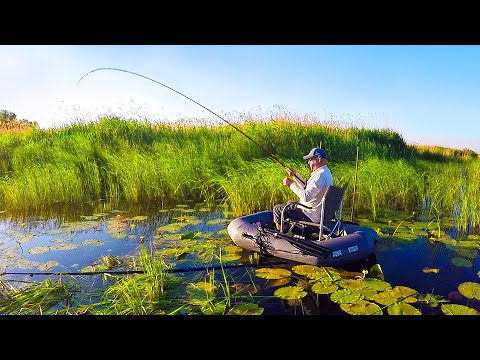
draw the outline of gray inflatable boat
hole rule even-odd
[[[227,232],[235,244],[247,250],[258,252],[265,255],[269,255],[306,264],[320,266],[335,266],[353,263],[368,258],[373,252],[378,239],[377,233],[371,228],[348,222],[339,222],[334,234],[326,234],[326,240],[315,238],[315,234],[307,236],[291,233],[280,233],[274,226],[272,211],[263,211],[234,219],[227,227]]]

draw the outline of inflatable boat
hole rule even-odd
[[[263,211],[237,218],[230,222],[227,228],[227,232],[235,244],[247,250],[258,252],[264,255],[269,255],[306,264],[320,266],[332,266],[350,264],[368,258],[373,252],[379,236],[373,229],[350,222],[344,221],[338,221],[334,232],[323,234],[317,239],[318,234],[312,233],[307,235],[303,232],[291,231],[284,233],[277,230],[274,224],[272,211]]]

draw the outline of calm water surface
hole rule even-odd
[[[145,245],[150,249],[160,249],[172,246],[182,234],[194,234],[198,242],[219,242],[233,244],[226,233],[226,227],[233,216],[222,206],[187,203],[164,209],[153,205],[130,207],[125,205],[112,208],[101,205],[71,209],[60,209],[34,214],[12,214],[6,211],[0,214],[0,267],[3,272],[75,272],[97,263],[105,255],[120,256],[137,256],[140,246]],[[355,271],[361,268],[367,269],[377,262],[383,270],[385,280],[393,286],[399,285],[412,288],[421,293],[439,295],[456,303],[465,304],[467,300],[458,295],[457,287],[464,282],[479,282],[480,265],[478,259],[478,248],[459,248],[446,243],[429,240],[426,234],[408,240],[402,239],[400,231],[398,236],[381,235],[374,254],[361,264],[355,264],[345,269]],[[264,314],[299,314],[298,307],[290,306],[272,296],[275,287],[264,287],[261,296],[266,296],[263,302]],[[173,268],[187,268],[218,264],[214,257],[208,258],[188,254],[172,262]],[[232,268],[227,270],[233,278],[253,278],[265,286],[266,281],[255,277],[254,268]],[[41,281],[45,276],[36,275],[2,274],[1,280],[18,280]],[[239,259],[226,264],[249,264],[248,259],[253,253],[243,250]],[[199,276],[194,272],[177,273],[192,281]],[[180,228],[167,228],[168,224],[182,224]],[[92,282],[99,281],[100,276],[89,276]],[[327,313],[342,313],[332,307]],[[284,267],[298,265],[289,261]],[[262,261],[273,261],[282,259],[267,259]],[[380,223],[377,228],[385,226]],[[478,309],[476,301],[473,306]]]

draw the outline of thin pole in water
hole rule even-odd
[[[357,145],[356,151],[356,155],[355,174],[354,183],[352,199],[351,218],[352,223],[354,219],[354,209],[355,203],[356,187],[358,174],[358,170],[359,152],[359,148]]]

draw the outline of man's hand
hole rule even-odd
[[[288,168],[285,168],[286,171],[288,175],[294,177],[296,175],[296,171],[287,167]]]
[[[289,187],[293,182],[290,178],[286,177],[283,180],[282,184],[287,187]]]

